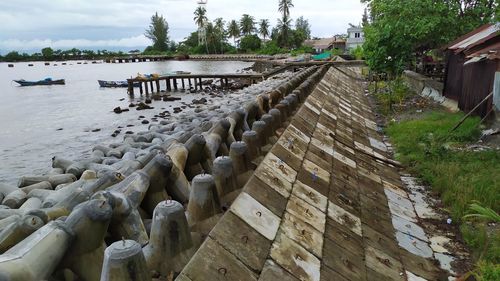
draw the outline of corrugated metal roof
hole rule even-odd
[[[343,43],[346,41],[345,40],[338,38],[332,37],[334,38],[325,38],[313,40],[306,40],[304,43],[304,45],[312,47],[316,49],[325,49],[331,46],[335,43]]]
[[[481,57],[485,57],[489,59],[500,59],[500,42],[498,42],[492,45],[489,45],[468,55],[467,58]]]
[[[447,48],[456,52],[460,52],[464,50],[472,47],[498,35],[500,30],[500,23],[496,23],[495,25],[491,25],[484,28],[485,26],[480,28],[475,32],[469,33],[469,36],[467,36],[460,41]]]

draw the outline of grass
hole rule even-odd
[[[374,83],[370,85],[369,90],[374,93],[380,108],[379,108],[382,113],[386,115],[390,114],[395,110],[394,106],[397,104],[401,104],[407,97],[409,91],[408,87],[401,76],[391,81],[379,81]]]
[[[463,117],[462,113],[454,114],[437,110],[425,114],[419,119],[391,123],[387,128],[387,132],[396,148],[396,158],[409,168],[410,172],[417,174],[438,193],[454,221],[461,224],[461,231],[466,242],[471,248],[478,263],[474,273],[478,280],[500,280],[500,236],[498,229],[492,233],[486,222],[479,220],[466,221],[462,218],[473,210],[468,209],[472,203],[477,203],[492,210],[498,214],[500,210],[500,152],[492,150],[475,152],[464,149],[465,145],[478,139],[480,132],[478,128],[480,118],[469,118],[455,131],[451,134],[450,129]]]

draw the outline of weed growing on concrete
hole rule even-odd
[[[479,126],[479,118],[470,118],[460,127],[451,134],[450,129],[463,117],[462,113],[453,114],[441,111],[434,111],[423,115],[418,119],[389,124],[387,132],[396,148],[396,158],[408,167],[411,172],[418,175],[432,187],[434,192],[438,193],[454,221],[460,222],[463,236],[468,245],[472,248],[475,256],[479,263],[474,273],[482,278],[478,280],[500,280],[496,278],[488,279],[500,273],[498,265],[500,261],[500,235],[498,225],[476,219],[466,222],[463,218],[472,211],[477,213],[479,209],[469,210],[470,204],[481,202],[477,206],[484,211],[488,208],[492,209],[488,216],[497,216],[500,209],[500,152],[496,150],[472,151],[466,148],[469,143],[478,139],[480,133]],[[464,218],[472,218],[475,216],[467,216]]]

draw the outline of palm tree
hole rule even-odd
[[[206,15],[206,10],[205,8],[200,6],[199,8],[198,6],[194,13],[195,17],[194,18],[195,23],[197,24],[199,29],[198,33],[199,37],[199,43],[204,40],[206,43],[206,34],[200,34],[200,32],[205,26],[208,19]]]
[[[283,18],[288,18],[290,14],[290,8],[294,7],[292,0],[280,0],[279,3],[279,12],[282,12],[283,14]]]
[[[223,19],[224,18],[217,18],[214,22],[214,28],[218,38],[220,45],[221,51],[221,55],[223,52],[223,44],[225,40],[226,33],[225,28],[225,23]]]
[[[278,19],[278,26],[277,24],[278,29],[280,32],[279,36],[279,40],[277,40],[281,43],[279,45],[284,47],[288,47],[288,37],[291,26],[291,22],[292,20],[287,17],[283,17],[283,19]]]
[[[265,19],[262,19],[259,24],[259,32],[262,36],[264,40],[269,36],[269,20]]]
[[[241,33],[246,36],[246,35],[250,35],[251,33],[255,31],[255,22],[253,17],[247,14],[244,14],[241,19],[240,22]]]
[[[228,28],[228,33],[230,37],[233,37],[234,43],[235,47],[236,45],[236,37],[237,39],[240,35],[240,29],[238,24],[236,20],[233,20],[229,23]]]

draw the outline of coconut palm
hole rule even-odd
[[[294,7],[292,0],[280,0],[279,3],[279,12],[282,12],[283,14],[283,18],[288,18],[290,14],[290,8]]]
[[[214,22],[214,29],[217,36],[220,44],[220,49],[222,55],[223,52],[223,46],[225,39],[226,34],[225,27],[225,23],[223,19],[224,18],[217,18]]]
[[[199,39],[199,44],[204,41],[206,44],[206,34],[200,34],[200,30],[204,30],[206,23],[208,20],[207,16],[206,15],[206,10],[205,8],[200,6],[195,10],[194,15],[195,15],[194,20],[197,25],[199,29],[198,33]]]
[[[259,32],[261,36],[262,36],[264,40],[269,36],[269,20],[265,19],[262,19],[259,24]]]
[[[287,17],[283,17],[283,19],[278,19],[278,25],[277,25],[279,32],[279,45],[283,47],[288,47],[289,40],[288,35],[289,37],[289,32],[291,28],[291,24],[292,20],[291,19]]]
[[[195,22],[199,28],[203,27],[204,25],[207,21],[206,10],[204,7],[197,7],[197,8],[194,13],[195,16],[194,19]]]
[[[255,22],[254,17],[251,16],[247,14],[244,14],[241,19],[240,22],[241,33],[246,36],[246,35],[250,35],[251,33],[255,31]]]
[[[238,24],[236,20],[233,20],[229,23],[228,28],[228,33],[230,37],[233,37],[234,43],[235,47],[236,45],[236,37],[237,39],[240,35],[240,29]]]

